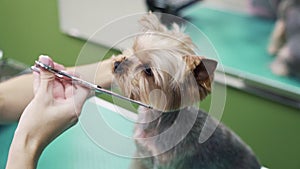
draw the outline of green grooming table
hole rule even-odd
[[[224,72],[228,75],[227,84],[236,87],[259,94],[280,102],[300,108],[300,80],[290,77],[281,77],[273,74],[268,66],[275,58],[267,53],[267,47],[270,35],[273,29],[274,21],[256,17],[245,14],[219,10],[209,8],[202,4],[198,4],[185,11],[184,15],[191,20],[189,21],[203,32],[211,42],[219,55],[218,59],[215,55],[206,57],[215,57],[224,68]],[[201,46],[203,43],[199,36],[192,32],[191,36],[198,46],[202,49],[206,47]]]
[[[101,99],[96,97],[92,97],[85,103],[79,123],[59,137],[46,148],[41,157],[37,168],[46,169],[84,169],[82,168],[91,169],[125,169],[129,168],[131,158],[128,157],[133,154],[135,150],[131,148],[134,146],[134,142],[132,141],[130,146],[122,144],[122,140],[116,140],[112,139],[110,134],[115,133],[121,138],[131,137],[133,129],[133,123],[125,117],[135,118],[136,114],[132,113]],[[0,134],[1,132],[0,141],[1,145],[0,148],[0,168],[5,168],[5,164],[10,143],[16,125],[6,127],[0,126]],[[124,150],[128,154],[115,152],[113,147],[106,146],[107,143],[119,150]],[[122,115],[115,112],[122,112]],[[98,142],[97,139],[103,139]],[[90,134],[92,130],[94,134]],[[108,127],[111,129],[106,129]],[[127,157],[123,156],[128,155]]]

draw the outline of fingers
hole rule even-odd
[[[84,87],[77,85],[76,84],[75,93],[75,104],[78,105],[83,105],[84,102],[88,96],[90,92],[90,90]]]
[[[65,95],[64,92],[65,94],[64,90],[65,92],[65,87],[61,79],[56,78],[53,83],[52,88],[52,92],[54,100],[55,99],[65,99]]]
[[[58,70],[65,70],[65,67],[62,65],[55,62],[54,63],[54,68]]]
[[[36,91],[43,93],[41,94],[45,94],[49,93],[52,94],[52,90],[55,77],[55,75],[53,73],[49,72],[48,71],[41,68],[40,71],[39,77],[39,81],[37,80],[34,81],[38,83],[38,90]],[[54,66],[53,60],[49,57],[44,55],[41,55],[38,60],[44,64],[48,65],[52,67]]]
[[[34,72],[34,93],[36,94],[39,88],[45,95],[45,92],[51,94],[52,91],[52,93],[54,98],[64,98],[64,87],[62,83],[58,80],[55,80],[55,75],[41,68],[40,73],[41,74]],[[39,57],[39,61],[54,68],[58,70],[65,70],[65,68],[63,65],[53,62],[53,61],[50,57],[42,55]]]
[[[74,81],[70,83],[70,81],[64,81],[64,85],[66,90],[65,89],[65,94],[66,98],[67,98],[71,97],[77,93],[74,92],[76,92],[78,88],[85,88],[75,82]],[[69,74],[75,77],[79,77],[79,75],[78,75],[73,72],[66,72]]]
[[[89,94],[90,90],[84,87],[77,85],[73,88],[74,96],[73,100],[74,98],[75,113],[78,115],[76,116],[80,116],[83,105]]]
[[[72,108],[75,104],[75,106],[77,114],[80,113],[83,104],[87,97],[89,93],[89,89],[83,87],[77,84],[72,84],[69,80],[71,79],[66,79],[66,80],[58,78],[52,73],[42,68],[40,68],[40,73],[34,73],[34,90],[36,94],[48,100],[53,99],[62,101],[71,99],[74,104],[72,104]],[[65,70],[64,66],[56,63],[50,58],[47,56],[42,55],[39,57],[39,61],[54,68],[58,70]],[[68,73],[74,75],[74,73]]]
[[[34,94],[37,94],[37,92],[39,88],[40,80],[40,76],[38,72],[33,71],[33,78],[34,76],[33,82],[33,86]]]
[[[75,111],[78,117],[80,115],[82,107],[85,101],[88,96],[89,92],[90,94],[90,89],[84,87],[79,84],[73,83],[66,83],[65,86],[65,93],[66,99],[72,99],[73,104],[75,109]],[[69,71],[69,74],[76,76],[74,73],[70,73]]]

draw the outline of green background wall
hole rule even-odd
[[[223,122],[234,130],[250,145],[264,165],[272,169],[284,169],[282,168],[296,169],[300,169],[300,110],[296,109],[279,104],[229,87],[228,89],[225,111],[222,118]],[[74,65],[77,57],[81,49],[85,43],[85,41],[69,37],[61,33],[59,29],[59,22],[57,1],[33,0],[20,1],[14,0],[0,0],[0,47],[4,52],[5,57],[12,58],[21,62],[31,65],[40,54],[48,54],[56,61],[64,64],[68,66]],[[13,129],[9,130],[8,126],[1,126],[0,131],[0,147],[0,162],[1,168],[4,167],[6,151],[12,135]],[[94,51],[101,53],[106,50],[104,47],[94,45]],[[209,105],[205,101],[204,106]]]

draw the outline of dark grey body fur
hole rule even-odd
[[[300,66],[299,68],[300,60],[300,0],[281,0],[278,7],[277,14],[278,19],[275,24],[274,30],[272,34],[268,50],[269,53],[276,56],[276,58],[271,65],[272,72],[278,75],[283,76],[291,75],[292,76],[300,77]]]
[[[185,108],[180,111],[183,111],[183,116],[180,117],[183,122],[182,124],[187,124],[191,122],[193,117],[197,116],[197,118],[191,129],[186,136],[176,146],[162,154],[155,156],[151,156],[153,152],[164,148],[173,137],[177,135],[177,132],[171,133],[168,139],[163,140],[157,140],[154,142],[152,147],[146,147],[145,144],[137,141],[137,154],[142,155],[147,155],[150,157],[144,158],[139,158],[135,159],[131,167],[135,169],[260,169],[261,166],[251,150],[247,145],[243,143],[239,137],[222,124],[218,125],[217,121],[204,112],[200,110],[199,111],[193,108]],[[142,134],[145,137],[149,137],[154,136],[165,131],[178,120],[179,111],[164,113],[153,110],[142,110],[138,118],[143,121],[150,120],[154,117],[159,117],[149,123],[137,124],[135,128],[135,132],[138,136]],[[218,126],[210,138],[205,143],[199,143],[199,136],[205,122],[209,124],[209,126]],[[194,112],[198,113],[196,116]]]
[[[300,2],[299,2],[294,6],[290,7],[289,10],[286,11],[286,16],[285,20],[286,24],[286,33],[287,45],[290,51],[290,58],[287,62],[289,68],[290,74],[300,77],[300,29]]]

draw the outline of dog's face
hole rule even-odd
[[[213,76],[217,63],[216,61],[197,56],[194,55],[193,48],[194,45],[189,37],[178,30],[168,31],[166,28],[159,24],[157,18],[151,14],[144,18],[151,28],[146,30],[145,32],[138,36],[136,38],[132,49],[126,50],[120,55],[115,57],[112,68],[115,77],[124,95],[132,99],[151,105],[156,109],[164,111],[169,111],[190,105],[203,99],[211,90],[211,84]],[[158,28],[153,28],[155,26]]]

